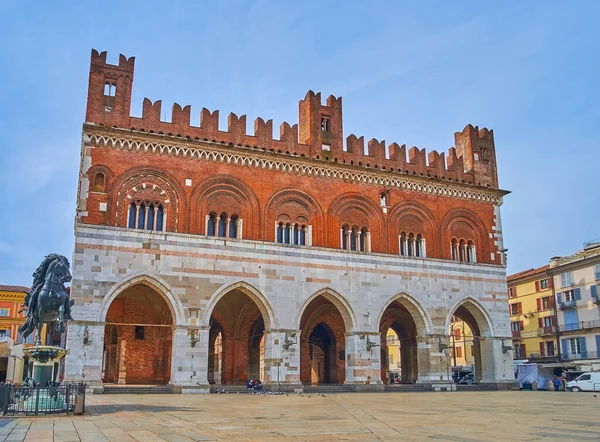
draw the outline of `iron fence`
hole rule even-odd
[[[64,413],[69,414],[83,414],[85,410],[85,398],[86,384],[64,384],[45,387],[21,386],[10,384],[6,384],[0,385],[0,406],[3,416],[19,414],[31,415]]]

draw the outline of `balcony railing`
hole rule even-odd
[[[598,238],[593,240],[585,242],[583,244],[584,249],[585,249],[598,245],[600,245],[600,238]]]
[[[553,360],[557,358],[557,356],[553,354],[554,355],[541,355],[538,353],[532,353],[529,355],[529,359],[544,360]]]
[[[556,327],[554,326],[544,326],[546,327],[538,328],[537,333],[538,336],[543,336],[552,335],[556,333]]]
[[[512,337],[515,338],[521,337],[521,331],[518,331],[512,330]]]
[[[569,301],[565,301],[561,302],[559,306],[560,310],[565,310],[569,309],[576,308],[576,302],[575,300],[571,300]]]
[[[596,351],[582,351],[584,352],[577,353],[573,353],[561,354],[561,359],[564,360],[571,360],[592,359],[596,359],[600,358],[600,352]]]
[[[573,323],[561,324],[558,327],[559,331],[563,332],[568,331],[580,330],[591,329],[600,327],[600,320],[596,320],[592,321],[581,321]]]

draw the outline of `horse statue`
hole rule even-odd
[[[63,285],[71,281],[70,264],[66,257],[56,254],[49,254],[33,274],[33,281],[32,288],[26,296],[23,306],[26,312],[27,320],[19,327],[19,331],[25,339],[35,330],[37,330],[35,345],[41,345],[41,333],[43,324],[54,324],[54,331],[62,333],[66,330],[66,320],[74,320],[71,316],[71,306],[75,303],[70,298],[70,290]]]

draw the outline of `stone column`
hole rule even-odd
[[[154,209],[153,223],[152,230],[156,231],[157,222],[158,206],[155,206]]]
[[[383,390],[383,384],[381,379],[380,342],[380,332],[367,331],[363,332],[346,333],[345,337],[346,347],[345,351],[346,369],[346,375],[345,384],[354,384],[357,390]]]
[[[70,350],[66,357],[66,367],[64,380],[70,382],[85,382],[91,387],[98,387],[102,385],[102,365],[104,341],[104,325],[93,322],[81,321],[70,321],[68,325],[67,342],[67,348]]]
[[[417,353],[418,375],[417,383],[432,384],[433,390],[451,390],[456,388],[451,380],[452,378],[449,348],[440,350],[440,343],[443,346],[450,346],[450,340],[448,336],[444,335],[424,335],[418,337],[417,346]]]
[[[149,217],[148,215],[150,208],[149,206],[144,206],[144,227],[142,228],[147,229],[148,229],[148,221]]]
[[[298,389],[303,389],[300,380],[300,330],[288,329],[271,329],[264,332],[264,342],[265,348],[264,355],[265,389],[272,391],[281,391],[292,392]]]
[[[481,382],[486,383],[509,384],[514,384],[513,359],[513,350],[507,350],[505,354],[502,350],[502,339],[496,339],[487,337],[480,340],[480,348]],[[505,346],[512,346],[512,338],[504,337]]]
[[[125,340],[120,340],[120,348],[118,360],[118,385],[126,385],[126,371],[127,365],[126,367],[127,341]]]
[[[136,204],[136,209],[135,224],[134,228],[138,228],[139,215],[140,209],[140,205],[138,204]]]
[[[209,335],[209,327],[196,327],[178,326],[173,333],[173,347],[171,367],[171,379],[170,384],[183,393],[208,393],[210,389],[208,382],[208,357]],[[197,340],[192,347],[192,330],[194,330],[194,340]]]

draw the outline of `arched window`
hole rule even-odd
[[[350,250],[356,251],[357,249],[357,244],[358,228],[355,226],[353,226],[351,231],[350,238]]]
[[[223,213],[222,213],[219,218],[218,227],[218,236],[221,237],[226,237],[227,229],[227,214]]]
[[[92,190],[92,191],[97,192],[104,192],[105,190],[105,175],[101,172],[99,172],[95,174],[94,179]]]
[[[425,247],[425,240],[421,234],[417,234],[416,245],[416,256],[419,257],[424,257],[426,256]]]
[[[349,250],[349,237],[348,239],[349,233],[349,227],[346,223],[342,226],[341,237],[342,235],[341,242],[343,251],[344,250]]]
[[[128,228],[135,228],[136,222],[137,207],[135,203],[133,201],[130,205],[128,216]]]
[[[399,252],[401,256],[421,257],[425,257],[425,240],[421,234],[416,234],[411,232],[407,234],[406,232],[402,231],[399,236]]]
[[[362,227],[364,228],[361,228],[359,242],[360,250],[361,252],[365,252],[369,251],[368,236],[368,231],[366,227]]]
[[[206,232],[207,236],[216,236],[217,224],[217,217],[216,213],[211,213],[208,218],[207,223],[207,227]]]
[[[237,215],[232,215],[232,216],[229,223],[229,238],[237,238],[238,223],[239,219]]]
[[[164,210],[161,204],[158,204],[158,209],[156,213],[156,231],[164,231],[164,224],[163,226],[164,220]]]
[[[110,83],[107,81],[104,85],[104,96],[107,97],[114,97],[117,93],[117,83]]]
[[[146,230],[153,230],[155,217],[155,207],[153,203],[149,203],[151,204],[148,207],[148,213],[146,218],[145,227]]]
[[[407,252],[406,243],[407,241],[406,234],[405,232],[401,232],[400,237],[400,255],[402,256],[406,256]]]
[[[300,229],[299,236],[299,245],[303,245],[302,246],[306,245],[306,232],[307,228],[306,225],[302,225]]]
[[[164,225],[165,211],[161,203],[157,203],[153,201],[135,201],[130,204],[128,214],[128,222],[127,224],[129,228],[135,228],[144,230],[159,231],[164,231]]]
[[[467,243],[467,262],[474,263],[476,262],[476,249],[474,243],[470,239]]]
[[[146,217],[147,215],[146,204],[142,202],[138,207],[137,226],[138,229],[144,229]]]
[[[296,222],[280,221],[275,224],[275,239],[277,243],[284,244],[305,246],[306,245],[311,245],[309,236],[310,232],[309,227],[305,224],[301,224],[302,219]]]
[[[114,97],[116,94],[116,83],[112,82],[113,83],[107,82],[105,82],[104,89],[104,95]]]

